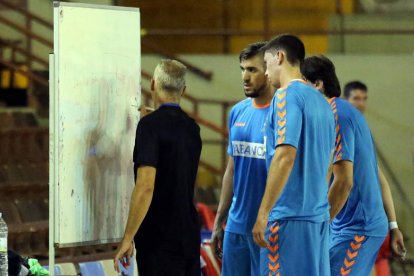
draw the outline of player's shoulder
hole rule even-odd
[[[148,114],[141,118],[140,117],[139,124],[142,125],[150,125],[154,123],[158,120],[159,114],[158,109]]]
[[[296,92],[294,93],[290,93],[292,96],[293,94],[297,97],[303,97],[308,96],[309,91],[310,92],[315,94],[319,94],[321,93],[316,93],[314,92],[319,92],[305,81],[297,79],[299,80],[294,80],[289,83],[285,88],[280,88],[281,92],[285,91],[290,92]]]
[[[181,109],[180,110],[181,115],[182,113],[182,117],[181,117],[184,123],[188,126],[194,129],[199,132],[200,130],[199,124],[197,122],[193,117],[189,116],[189,114],[185,112]]]
[[[139,119],[136,129],[136,134],[151,131],[149,132],[153,132],[157,130],[157,126],[159,121],[160,120],[156,119],[157,115],[153,113],[157,112],[155,111],[153,112],[152,112]]]
[[[240,101],[234,105],[232,109],[234,110],[243,109],[251,105],[252,104],[252,100],[251,98],[247,98],[245,99],[241,101]]]
[[[189,124],[192,130],[193,131],[199,135],[200,135],[200,132],[201,130],[199,125],[193,118],[189,117]]]
[[[358,113],[359,111],[350,103],[344,99],[335,97],[337,98],[334,98],[331,104],[335,108],[337,109],[339,114],[341,117],[352,118],[358,117]]]
[[[287,86],[280,88],[276,93],[276,97],[279,101],[285,97],[289,100],[288,101],[294,100],[299,104],[303,106],[305,102],[305,98],[307,98],[307,94],[311,89],[312,91],[312,87],[302,80],[295,80],[290,82]]]
[[[334,112],[337,115],[337,119],[340,125],[345,123],[353,127],[356,127],[357,125],[364,124],[365,119],[358,109],[357,110],[354,106],[344,99],[340,98],[334,98],[331,102],[331,106]]]
[[[230,112],[233,116],[239,114],[241,112],[242,112],[248,108],[251,107],[252,103],[252,99],[251,98],[247,98],[235,104],[232,108]]]
[[[342,98],[336,97],[329,99],[329,102],[332,102],[339,106],[343,106],[344,108],[348,108],[352,106],[350,103]]]
[[[313,87],[309,85],[306,81],[299,79],[294,79],[296,80],[292,80],[286,87],[287,90],[303,91],[312,90],[313,88]]]

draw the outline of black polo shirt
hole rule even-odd
[[[135,238],[137,250],[154,248],[163,249],[181,254],[186,257],[199,256],[200,234],[198,215],[193,201],[196,176],[202,146],[199,127],[177,104],[164,104],[157,110],[141,119],[137,128],[135,146],[133,155],[135,178],[138,166],[143,165],[155,167],[156,171],[155,185],[153,197],[149,210]]]

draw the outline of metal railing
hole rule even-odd
[[[222,0],[221,3],[222,14],[216,14],[217,21],[223,22],[220,28],[197,28],[191,27],[191,23],[183,28],[145,28],[145,36],[149,38],[147,40],[168,37],[179,37],[179,39],[187,39],[191,44],[191,39],[203,37],[209,37],[220,38],[223,45],[223,53],[230,53],[231,38],[250,37],[266,41],[274,35],[282,33],[293,33],[297,35],[310,36],[334,36],[339,38],[339,53],[346,53],[346,36],[353,35],[405,35],[410,36],[414,35],[414,28],[395,28],[391,29],[387,28],[350,28],[346,26],[345,21],[346,16],[344,11],[343,0],[334,0],[329,10],[322,11],[327,19],[332,15],[336,15],[339,21],[337,26],[330,28],[328,26],[313,28],[312,27],[280,28],[276,26],[272,26],[272,18],[277,18],[283,15],[284,11],[278,10],[275,5],[281,2],[289,7],[288,1],[273,1],[267,0],[257,1],[257,5],[262,5],[261,17],[255,19],[255,25],[261,26],[256,29],[247,29],[239,28],[234,24],[229,23],[233,21],[240,19],[233,16],[237,11],[238,1]],[[291,1],[296,8],[299,1]],[[312,15],[312,10],[307,14],[303,16]],[[292,14],[295,10],[287,10]],[[355,8],[359,5],[354,4]]]
[[[41,64],[47,71],[48,65],[48,61],[32,52],[32,42],[36,41],[45,46],[51,48],[53,47],[53,42],[48,38],[39,34],[35,33],[32,27],[34,21],[53,31],[53,24],[42,18],[6,0],[0,0],[0,5],[10,9],[24,16],[26,21],[26,26],[22,26],[15,22],[0,14],[0,22],[8,26],[26,37],[26,47],[21,47],[16,44],[4,39],[0,40],[0,46],[11,48],[13,54],[18,53],[24,56],[28,66],[27,70],[21,68],[13,61],[5,60],[0,54],[0,64],[12,71],[12,76],[14,72],[18,72],[27,77],[31,82],[35,82],[45,87],[48,87],[48,80],[34,72],[33,67],[33,61]],[[206,161],[201,160],[200,164],[214,174],[219,175],[223,174],[226,158],[226,147],[223,141],[227,140],[227,112],[232,103],[228,101],[220,101],[203,99],[199,99],[188,94],[186,94],[183,99],[189,101],[192,106],[192,110],[187,111],[200,125],[209,129],[216,133],[220,136],[220,144],[222,144],[221,155],[221,165],[215,166]],[[213,73],[201,69],[189,62],[180,58],[158,46],[154,45],[147,41],[143,40],[143,45],[165,57],[179,60],[187,66],[190,71],[207,80],[211,80]],[[201,104],[212,104],[220,106],[222,111],[222,124],[219,125],[207,119],[200,115],[199,110]],[[151,98],[149,91],[143,90],[144,103],[149,104]],[[151,75],[142,70],[142,77],[147,80],[151,79]],[[218,140],[211,143],[218,144]]]
[[[179,61],[185,65],[188,69],[191,72],[208,81],[212,80],[213,73],[211,71],[207,71],[202,69],[187,61],[178,57],[178,56],[171,52],[153,43],[152,43],[144,38],[141,40],[142,46],[148,48],[148,49],[157,53],[162,56],[167,58],[172,59]]]

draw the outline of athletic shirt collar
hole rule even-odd
[[[164,103],[159,106],[161,107],[167,106],[170,107],[178,107],[179,108],[180,107],[179,104],[175,103]]]
[[[296,82],[300,82],[306,84],[308,83],[304,80],[302,79],[293,79],[291,80],[290,80],[288,84],[284,86],[279,88],[279,90],[283,90],[287,88],[291,83]]]

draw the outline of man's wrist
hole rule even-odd
[[[264,209],[260,209],[258,212],[258,218],[267,218],[269,214],[270,211],[268,211],[263,208]]]
[[[134,240],[134,236],[133,236],[126,234],[125,234],[123,238],[123,241],[128,242],[132,242],[133,244]]]
[[[222,225],[226,222],[228,214],[228,212],[226,213],[221,212],[217,212],[215,222],[220,225]]]
[[[398,229],[398,225],[396,221],[390,221],[389,224],[389,230],[391,231],[395,229]]]

